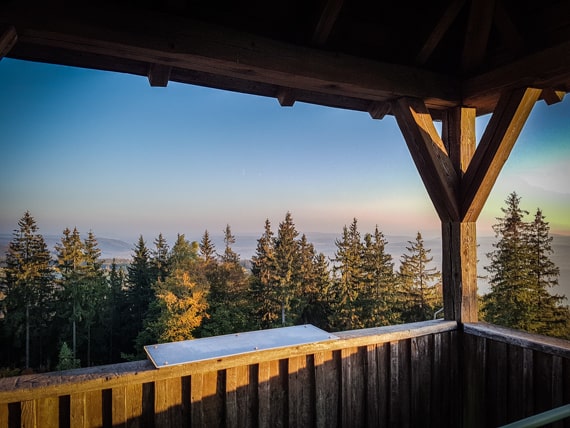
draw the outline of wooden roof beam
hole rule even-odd
[[[507,92],[502,95],[478,145],[462,181],[462,221],[475,223],[503,166],[507,159],[534,105],[542,92],[540,89],[526,88]]]
[[[312,37],[312,44],[316,46],[321,46],[326,43],[333,29],[343,5],[344,0],[327,0],[320,16]]]
[[[435,127],[431,116],[426,106],[421,100],[409,98],[402,98],[393,103],[392,109],[418,171],[441,221],[459,221],[459,207],[457,202],[458,176],[450,159],[445,146]]]
[[[565,91],[558,91],[551,88],[546,88],[544,89],[543,89],[541,94],[540,99],[542,99],[547,103],[545,104],[550,105],[555,104],[560,102],[564,99],[565,95]]]
[[[6,10],[5,17],[19,29],[19,42],[28,54],[32,48],[46,57],[50,48],[68,51],[71,58],[75,51],[81,56],[105,59],[114,57],[121,61],[168,65],[180,71],[178,75],[188,72],[209,73],[214,76],[290,88],[301,93],[330,95],[339,99],[343,97],[370,102],[381,102],[403,96],[421,97],[430,106],[445,108],[460,102],[459,81],[450,76],[406,66],[391,64],[293,45],[209,24],[182,18],[162,24],[157,14],[131,13],[123,18],[131,24],[124,27],[121,13],[106,14],[104,9],[77,13],[70,9],[54,10],[47,8],[43,14],[35,10],[33,15],[24,9]],[[34,19],[39,13],[44,19]]]
[[[482,63],[484,59],[491,28],[495,6],[495,0],[471,0],[468,22],[465,37],[462,59],[462,66],[463,70],[468,71],[478,67]]]
[[[280,88],[277,94],[277,98],[279,102],[282,107],[291,107],[294,105],[295,101],[295,95],[293,90],[286,88]]]
[[[0,60],[8,54],[17,41],[18,37],[14,26],[9,26],[2,30],[0,29]]]
[[[426,63],[459,13],[465,2],[465,0],[455,0],[450,3],[426,40],[420,51],[416,57],[416,62],[418,65],[422,65]]]

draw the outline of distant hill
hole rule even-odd
[[[559,287],[552,291],[559,294],[563,294],[569,298],[568,304],[570,304],[570,236],[560,235],[552,235],[554,239],[552,260],[560,268]],[[96,237],[104,259],[130,260],[132,256],[135,241],[128,243],[122,240],[100,237]],[[317,252],[321,252],[331,259],[336,251],[335,241],[340,238],[340,234],[334,233],[314,233],[306,233],[308,241],[314,245]],[[232,247],[244,262],[249,260],[255,253],[258,239],[261,235],[246,234],[248,235],[236,235],[236,242]],[[398,268],[401,256],[407,252],[408,241],[414,240],[416,236],[394,236],[385,236],[388,242],[387,252],[392,255],[396,268]],[[493,236],[478,236],[478,274],[484,277],[487,273],[483,267],[489,264],[486,254],[493,250],[492,244],[496,241]],[[431,249],[434,266],[441,267],[441,237],[424,237],[425,247]],[[12,234],[0,234],[0,259],[3,259],[8,248],[9,243],[12,239]],[[224,244],[222,235],[210,237],[219,253],[223,252]],[[53,252],[55,244],[60,241],[60,237],[47,235],[45,239],[49,249]],[[489,290],[485,279],[479,279],[479,293],[485,293]],[[147,242],[147,246],[152,249],[153,242]],[[191,240],[200,238],[187,237]]]

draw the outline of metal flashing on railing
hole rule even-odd
[[[213,337],[144,346],[148,357],[155,367],[159,368],[218,358],[238,355],[252,352],[321,342],[340,339],[339,337],[322,330],[312,325],[304,325],[246,332]]]

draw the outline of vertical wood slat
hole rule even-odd
[[[86,404],[86,398],[85,393],[74,393],[70,395],[70,428],[77,428],[86,426],[87,421],[86,420],[85,410]]]
[[[121,387],[117,387],[112,389],[111,395],[112,399],[112,421],[113,427],[119,428],[121,427],[125,428],[128,420],[127,411],[127,387],[123,386]]]
[[[485,425],[484,420],[484,416],[487,412],[485,398],[486,344],[486,339],[479,337],[468,335],[463,335],[463,342],[464,346],[462,367],[463,385],[463,427],[468,428],[477,428]]]
[[[411,357],[410,345],[411,339],[406,339],[398,341],[400,364],[399,363],[400,391],[400,396],[401,400],[400,407],[402,426],[411,426]]]
[[[253,417],[253,402],[251,381],[250,366],[240,366],[226,369],[226,427],[246,427],[255,425]]]
[[[8,427],[9,425],[9,407],[8,403],[0,403],[0,427]]]
[[[220,426],[225,418],[225,409],[223,404],[225,395],[225,387],[220,386],[222,379],[220,374],[217,370],[212,372],[200,373],[191,376],[191,416],[192,426]]]
[[[59,401],[58,397],[45,397],[47,398],[37,399],[37,422],[38,426],[48,428],[55,427],[59,427]]]
[[[431,341],[431,336],[419,336],[411,339],[411,411],[410,413],[412,418],[411,425],[429,427],[431,424],[431,399],[437,399],[431,395],[431,383],[432,363],[433,353]]]
[[[340,352],[327,351],[329,352],[319,352],[314,355],[315,376],[315,406],[316,428],[334,428],[339,426],[338,414],[339,404],[339,377],[338,364],[340,356]]]
[[[162,426],[175,426],[179,427],[183,425],[182,412],[182,385],[181,378],[173,378],[169,379],[159,380],[155,382],[155,392],[154,415],[155,425],[159,427]]]
[[[289,412],[289,426],[314,426],[312,410],[314,405],[314,398],[311,392],[311,384],[309,374],[309,368],[307,356],[300,356],[296,357],[292,357],[288,359],[289,371],[289,388],[288,392]]]
[[[28,400],[21,403],[21,427],[37,427],[37,405],[36,400]]]
[[[341,393],[342,413],[342,427],[356,427],[365,426],[366,407],[364,361],[366,348],[361,348],[353,347],[351,348],[345,348],[341,350],[341,381],[342,389]]]
[[[398,342],[390,342],[390,378],[389,401],[390,399],[389,412],[390,417],[389,426],[401,426],[400,404],[401,400],[400,383],[400,379],[399,375],[401,362],[400,361]]]
[[[367,426],[372,427],[380,426],[379,417],[379,406],[381,395],[378,372],[378,360],[377,345],[368,345],[366,348],[366,366],[365,377],[367,389],[366,392],[366,400],[367,404],[366,409],[366,422]]]
[[[487,358],[489,362],[485,374],[487,380],[485,393],[486,395],[486,401],[488,404],[493,403],[492,406],[487,405],[487,421],[486,426],[500,426],[507,423],[508,370],[507,359],[507,344],[491,340],[487,340]]]
[[[377,406],[379,426],[388,426],[389,422],[389,408],[390,386],[390,343],[384,343],[376,346],[377,356],[378,384],[378,396],[379,400],[376,406]]]

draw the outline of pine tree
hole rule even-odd
[[[494,250],[488,254],[491,264],[485,268],[490,274],[489,283],[492,290],[483,297],[483,315],[486,321],[500,325],[519,329],[528,330],[534,317],[532,313],[535,309],[533,305],[536,301],[536,290],[530,280],[532,272],[530,261],[531,257],[530,250],[527,240],[528,232],[528,225],[524,221],[524,216],[529,213],[520,208],[520,197],[513,191],[506,200],[506,208],[501,209],[504,214],[493,227],[496,237],[500,239],[493,244]]]
[[[296,281],[299,285],[295,299],[295,313],[298,314],[296,323],[311,324],[326,330],[329,328],[328,321],[330,313],[330,273],[326,257],[322,253],[316,254],[314,246],[307,241],[306,235],[303,234],[299,242],[299,267]]]
[[[129,321],[127,323],[125,331],[125,338],[127,342],[133,342],[131,346],[134,345],[134,341],[143,327],[143,321],[147,315],[150,303],[154,300],[153,280],[153,276],[148,249],[142,235],[141,235],[136,243],[131,263],[127,266],[126,290],[128,306]],[[128,348],[123,351],[128,353],[133,351],[133,348]]]
[[[51,353],[50,345],[49,328],[53,315],[54,278],[53,271],[50,265],[50,254],[44,239],[40,233],[35,220],[27,211],[18,223],[19,228],[15,230],[6,255],[6,263],[4,283],[6,296],[2,303],[5,316],[4,323],[6,334],[10,341],[9,346],[2,346],[2,354],[10,354],[3,357],[11,361],[21,360],[25,368],[45,364]]]
[[[265,221],[264,232],[257,242],[256,252],[252,258],[252,275],[250,281],[251,292],[254,305],[254,311],[253,316],[259,328],[265,329],[278,326],[281,313],[281,303],[277,290],[277,280],[275,272],[275,243],[270,221],[268,219]]]
[[[291,213],[287,212],[285,219],[279,225],[278,231],[274,243],[274,271],[276,282],[276,288],[277,298],[280,303],[281,311],[281,326],[292,325],[296,317],[291,311],[292,300],[297,292],[296,274],[299,264],[298,256],[299,254],[298,242],[296,240],[298,233],[295,228]]]
[[[364,236],[364,244],[362,261],[363,265],[365,288],[365,293],[364,316],[366,327],[381,326],[395,324],[400,322],[400,314],[397,308],[397,293],[392,256],[386,252],[386,247],[387,243],[386,239],[376,226],[375,230],[373,235],[368,233]]]
[[[58,313],[63,322],[69,321],[71,324],[71,330],[72,350],[74,358],[77,358],[78,338],[77,331],[79,322],[83,321],[87,304],[88,294],[86,290],[85,271],[85,263],[84,244],[81,239],[79,232],[75,227],[72,232],[69,228],[65,228],[60,243],[56,244],[57,263],[56,268],[59,274],[59,290],[58,295],[59,305],[61,309]],[[65,339],[70,337],[66,334],[64,334]]]
[[[239,257],[231,247],[235,240],[228,225],[224,232],[225,249],[219,263],[213,260],[206,262],[206,274],[209,284],[209,291],[207,295],[208,311],[208,317],[204,319],[199,332],[201,337],[227,334],[251,330],[253,326],[250,320],[251,306],[249,299],[248,288],[249,280],[244,269],[241,265]]]
[[[493,245],[495,250],[488,255],[492,264],[484,268],[491,273],[490,281],[491,291],[483,297],[482,312],[486,321],[505,326],[531,332],[566,338],[570,337],[570,312],[567,306],[563,305],[565,299],[561,296],[549,294],[548,289],[556,285],[558,280],[559,270],[550,259],[552,237],[549,236],[549,227],[541,210],[538,209],[532,222],[525,222],[524,217],[528,212],[520,208],[520,198],[515,192],[511,192],[506,201],[506,208],[502,208],[504,215],[493,228],[498,241]]]
[[[127,302],[126,293],[124,289],[125,279],[124,272],[117,265],[113,258],[108,277],[108,295],[105,316],[105,325],[108,330],[106,349],[108,353],[108,363],[119,362],[121,349],[125,349],[124,336],[123,332],[125,323],[127,319],[125,315],[127,308]]]
[[[550,234],[550,229],[541,210],[537,209],[533,222],[529,226],[529,242],[531,257],[531,267],[532,277],[537,294],[536,306],[538,311],[536,332],[551,336],[566,338],[570,338],[570,312],[568,307],[564,305],[565,297],[560,295],[552,294],[548,290],[558,285],[560,270],[549,257],[554,253],[551,245],[553,238]]]
[[[400,291],[403,300],[402,315],[403,322],[414,322],[432,319],[434,314],[442,305],[441,278],[441,274],[435,267],[431,268],[427,267],[434,258],[429,256],[431,249],[426,249],[424,243],[421,233],[418,231],[415,241],[407,241],[411,245],[406,248],[409,253],[402,256],[401,263],[398,275]]]
[[[361,293],[364,285],[364,276],[362,260],[363,250],[363,244],[362,244],[356,218],[354,218],[350,227],[344,226],[341,239],[334,241],[337,248],[333,261],[333,269],[334,275],[332,287],[333,287],[334,305],[333,314],[330,321],[333,328],[340,330],[346,330],[358,328],[362,328],[366,321],[361,317],[360,304]]]
[[[201,256],[207,264],[216,260],[216,253],[215,246],[211,240],[209,234],[207,230],[205,231],[199,245],[200,251]]]
[[[151,253],[150,260],[149,259],[152,273],[152,277],[151,282],[154,282],[160,279],[162,281],[168,276],[169,268],[168,262],[169,248],[165,238],[163,236],[161,232],[158,237],[154,240],[155,248]]]

